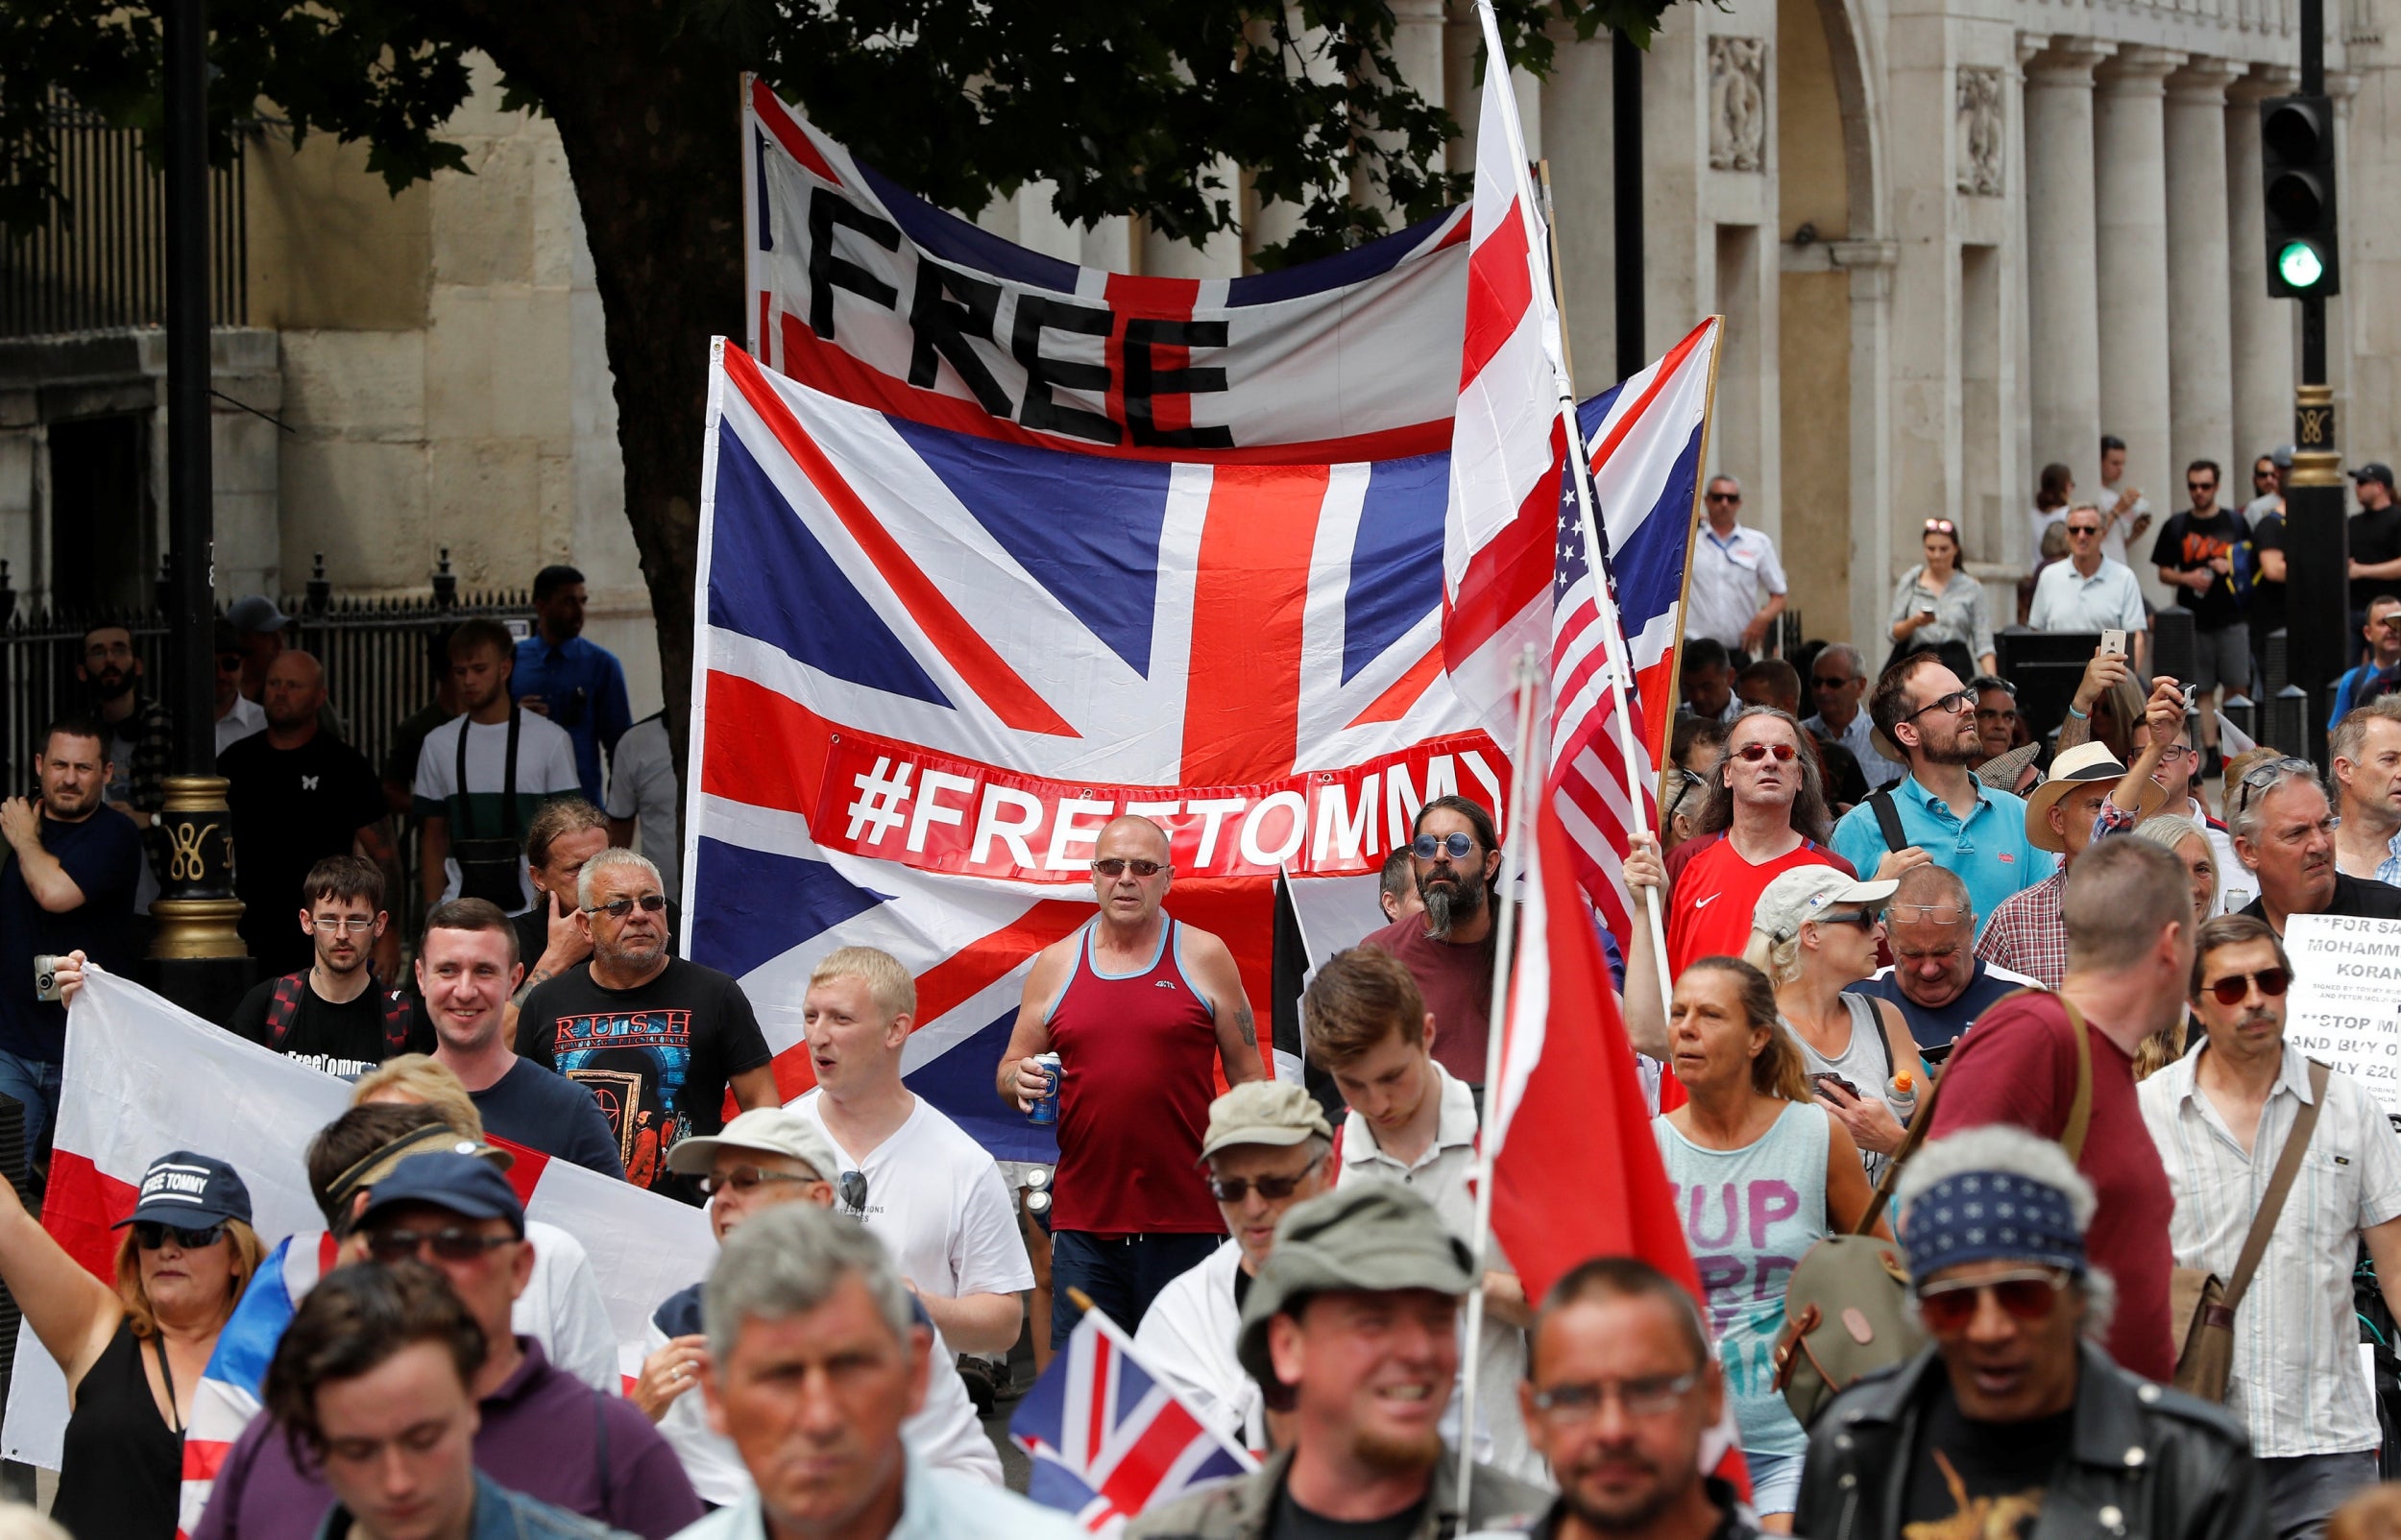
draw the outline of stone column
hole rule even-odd
[[[2166,116],[2169,342],[2171,472],[2198,458],[2216,459],[2223,468],[2220,496],[2238,506],[2248,497],[2248,479],[2234,433],[2233,385],[2225,363],[2231,352],[2229,250],[2224,215],[2227,208],[2225,88],[2240,73],[2240,66],[2221,60],[2196,60],[2168,80]]]
[[[2127,46],[2100,73],[2096,126],[2099,347],[2102,365],[2101,429],[2127,442],[2126,482],[2146,492],[2159,519],[2180,504],[2170,463],[2170,397],[2168,273],[2168,205],[2162,82],[2187,56],[2155,47]],[[2148,533],[2127,544],[2126,558],[2155,605],[2171,598],[2147,560]],[[2100,494],[2098,479],[2082,488],[2087,497]]]
[[[2024,101],[2027,172],[2027,263],[2033,460],[2037,466],[2057,460],[2071,466],[2080,486],[2097,486],[2100,376],[2094,139],[2094,66],[2114,52],[2113,43],[2065,37],[2028,62]]]
[[[2225,122],[2233,419],[2237,456],[2243,468],[2233,483],[2248,497],[2249,467],[2261,453],[2292,440],[2295,366],[2292,306],[2268,297],[2258,101],[2292,89],[2290,70],[2257,70],[2231,83]]]

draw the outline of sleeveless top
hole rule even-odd
[[[134,1336],[130,1320],[122,1323],[76,1389],[74,1408],[64,1430],[61,1464],[52,1517],[73,1535],[128,1540],[171,1540],[177,1530],[182,1464],[182,1437],[163,1420],[143,1367],[143,1353],[157,1351]]]
[[[1164,921],[1156,954],[1134,975],[1107,975],[1095,966],[1091,945],[1097,922],[1088,922],[1077,945],[1076,968],[1047,1016],[1051,1045],[1061,1060],[1056,1132],[1060,1154],[1054,1186],[1053,1228],[1115,1237],[1153,1233],[1225,1234],[1222,1215],[1195,1172],[1216,1088],[1215,1011],[1181,967],[1181,924]]]
[[[1820,1106],[1788,1102],[1770,1130],[1749,1145],[1735,1150],[1710,1150],[1690,1142],[1663,1117],[1653,1122],[1677,1212],[1706,1293],[1713,1333],[1746,1452],[1797,1456],[1807,1449],[1807,1435],[1774,1386],[1773,1348],[1784,1324],[1783,1295],[1792,1271],[1810,1247],[1829,1233],[1825,1202],[1831,1115]]]
[[[1820,1052],[1786,1021],[1783,1027],[1804,1055],[1806,1073],[1836,1073],[1855,1087],[1863,1097],[1880,1097],[1905,1126],[1907,1119],[1898,1107],[1892,1107],[1885,1090],[1894,1073],[1893,1057],[1871,998],[1844,991],[1839,997],[1850,1016],[1851,1033],[1843,1053],[1831,1057]],[[1861,1161],[1871,1186],[1880,1179],[1890,1157],[1862,1150]]]

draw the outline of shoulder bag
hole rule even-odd
[[[2309,1066],[2312,1099],[2298,1110],[2247,1234],[2232,1280],[2224,1283],[2205,1269],[2176,1266],[2171,1272],[2170,1320],[2182,1323],[2178,1357],[2172,1380],[2175,1388],[2212,1402],[2222,1402],[2227,1391],[2233,1358],[2232,1328],[2236,1312],[2254,1276],[2313,1134],[2329,1084],[2330,1067],[2312,1059]]]
[[[1909,1305],[1909,1281],[1897,1245],[1872,1233],[1887,1206],[1902,1168],[1927,1138],[1944,1082],[1939,1076],[1920,1102],[1903,1143],[1888,1163],[1854,1232],[1829,1237],[1812,1246],[1791,1274],[1785,1296],[1786,1324],[1775,1352],[1775,1385],[1805,1428],[1839,1392],[1869,1373],[1905,1361],[1924,1348],[1928,1340]],[[2076,1086],[2060,1141],[2072,1162],[2079,1158],[2089,1128],[2093,1090],[2092,1057],[2084,1018],[2064,997],[2056,997],[2066,1010],[2076,1047]],[[2048,993],[2026,989],[2004,998]]]

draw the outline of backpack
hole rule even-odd
[[[275,982],[266,1016],[269,1048],[282,1053],[298,1010],[302,992],[306,986],[307,970],[280,976]],[[371,987],[382,991],[381,1017],[385,1058],[405,1052],[414,1019],[414,1000],[404,990],[382,990],[379,980],[371,980]]]

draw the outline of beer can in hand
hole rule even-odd
[[[1031,1062],[1044,1073],[1048,1082],[1048,1090],[1034,1100],[1028,1113],[1029,1120],[1035,1125],[1049,1125],[1056,1122],[1058,1090],[1061,1071],[1061,1059],[1055,1051],[1033,1056]]]

